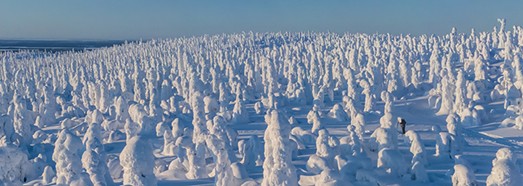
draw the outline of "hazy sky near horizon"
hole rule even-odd
[[[518,25],[523,26],[523,0],[503,0],[499,1],[485,0],[362,0],[168,0],[89,0],[85,1],[67,0],[44,1],[40,0],[7,0],[0,2],[0,39],[80,39],[95,40],[146,39],[201,35],[205,34],[236,33],[244,31],[265,32],[287,31],[292,32],[305,31],[336,32],[341,33],[346,32],[408,34],[446,34],[455,26],[459,32],[470,32],[471,27],[481,31],[491,31],[494,26],[498,26],[496,18],[507,18],[507,26]]]

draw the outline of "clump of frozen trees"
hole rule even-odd
[[[265,117],[267,125],[264,136],[265,145],[264,149],[265,159],[263,165],[263,172],[264,178],[261,184],[264,185],[297,185],[298,182],[295,168],[292,162],[292,153],[290,147],[291,142],[289,138],[290,132],[291,129],[287,119],[280,113],[276,110],[271,110]]]
[[[141,136],[135,136],[128,140],[125,147],[122,151],[120,155],[120,163],[123,168],[123,184],[128,185],[156,185],[157,181],[155,176],[153,172],[154,161],[154,157],[152,153],[152,148],[149,142]]]
[[[500,148],[496,153],[496,158],[492,162],[493,166],[490,174],[487,178],[486,183],[488,185],[506,185],[513,186],[521,184],[522,179],[519,168],[516,163],[517,159],[509,148]]]
[[[81,157],[82,154],[85,149],[80,138],[73,134],[67,129],[62,129],[59,133],[55,145],[54,151],[52,155],[52,159],[56,162],[56,184],[62,185],[88,185],[92,184],[90,179],[88,175],[83,171]]]
[[[3,158],[0,158],[0,183],[7,185],[20,185],[25,182],[29,181],[29,176],[32,170],[31,162],[28,159],[28,155],[23,152],[15,147],[17,146],[10,145],[6,146],[0,146],[0,156]]]
[[[3,151],[19,155],[3,160],[0,169],[15,172],[1,182],[19,184],[41,178],[44,184],[81,184],[108,185],[121,178],[123,184],[140,185],[156,185],[156,176],[169,174],[179,179],[198,179],[214,177],[217,185],[240,184],[261,184],[248,178],[244,170],[262,166],[264,178],[261,185],[296,185],[298,176],[308,176],[320,185],[372,179],[374,171],[368,156],[378,156],[378,169],[395,176],[422,182],[428,181],[425,169],[429,158],[418,133],[411,131],[406,136],[412,157],[411,162],[403,160],[398,147],[395,104],[427,94],[430,107],[438,115],[446,116],[446,131],[437,130],[435,156],[443,160],[457,159],[467,145],[464,137],[465,127],[478,126],[504,115],[500,126],[523,130],[523,105],[522,101],[523,67],[522,63],[523,28],[518,26],[508,29],[500,19],[501,26],[490,32],[458,33],[456,29],[445,35],[419,35],[306,33],[246,33],[157,40],[130,43],[89,51],[56,53],[25,51],[0,53],[0,145]],[[496,182],[503,178],[503,170],[515,171],[512,159],[498,157],[488,181]],[[265,114],[267,126],[263,138],[250,134],[248,138],[236,130],[244,130],[253,123],[259,123]],[[468,167],[456,164],[452,179],[461,184],[475,183]],[[292,158],[306,150],[312,150],[303,175],[293,167]],[[347,125],[347,134],[339,139],[327,131],[332,124]],[[105,146],[121,142],[126,144],[119,155],[107,156]],[[367,132],[366,122],[374,122],[375,115],[379,117],[379,128]],[[28,171],[24,167],[27,161],[35,162],[36,171]],[[39,156],[50,146],[54,148],[52,157]],[[499,108],[489,110],[492,102],[504,103]],[[301,119],[301,111],[310,111]],[[0,171],[0,178],[7,175]]]

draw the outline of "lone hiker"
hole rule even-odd
[[[406,125],[406,122],[403,118],[399,117],[398,118],[398,123],[401,127],[402,129],[402,133],[405,134],[406,133],[405,129]]]

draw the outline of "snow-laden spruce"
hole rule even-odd
[[[28,155],[13,145],[9,145],[5,146],[0,146],[0,156],[3,158],[0,158],[0,184],[11,185],[21,185],[25,182],[28,181],[28,177],[33,169],[31,163],[28,159]]]
[[[238,145],[239,147],[239,152],[242,157],[241,162],[246,168],[252,168],[256,166],[261,165],[264,159],[263,146],[258,136],[254,135],[251,135],[246,141],[242,140],[238,143],[243,142],[243,145]]]
[[[364,147],[362,143],[362,138],[356,133],[354,125],[350,125],[347,127],[349,134],[350,135],[341,138],[340,141],[340,155],[346,158],[354,157],[358,157],[362,155],[364,152]]]
[[[385,102],[384,115],[380,119],[380,127],[375,130],[371,135],[371,139],[369,141],[369,148],[374,151],[380,151],[385,148],[397,149],[398,141],[396,125],[394,125],[393,117],[391,112],[392,106],[392,98],[389,93],[384,91],[382,94],[382,98]]]
[[[91,123],[83,139],[83,143],[85,146],[85,150],[82,156],[82,163],[85,170],[90,175],[90,179],[93,184],[99,186],[108,185],[112,185],[113,181],[106,163],[106,153],[102,141],[101,132],[102,134],[101,127],[96,123]]]
[[[52,156],[53,161],[55,161],[56,165],[56,184],[61,185],[91,185],[92,183],[87,174],[83,171],[81,157],[82,154],[85,149],[80,138],[71,133],[68,129],[62,129],[59,134],[57,139],[55,143],[55,147]]]
[[[282,114],[276,110],[273,110],[265,116],[265,120],[268,125],[264,135],[265,146],[264,149],[265,159],[263,165],[263,179],[261,185],[267,186],[286,185],[290,186],[299,184],[298,183],[296,171],[292,162],[291,150],[289,147],[290,142],[289,137],[291,128],[286,118],[284,118]]]
[[[424,144],[423,144],[419,135],[419,134],[412,130],[410,130],[406,132],[405,136],[407,136],[409,140],[410,144],[410,149],[409,149],[413,156],[411,163],[413,164],[417,161],[419,161],[423,166],[427,164],[427,158],[425,149]]]
[[[307,170],[311,173],[318,174],[325,170],[335,169],[335,156],[338,155],[336,151],[338,146],[337,139],[335,139],[331,136],[329,136],[327,129],[323,129],[318,132],[318,136],[316,140],[316,153],[310,156],[307,162],[306,166]]]
[[[471,170],[466,166],[462,164],[457,164],[453,166],[454,172],[454,173],[451,178],[452,180],[452,184],[456,186],[476,186],[477,184],[475,176],[472,170]]]
[[[157,181],[155,176],[153,172],[154,162],[154,156],[152,153],[152,149],[151,145],[147,139],[147,137],[141,136],[134,136],[127,141],[125,146],[120,155],[120,163],[123,168],[123,185],[138,185],[143,186],[152,185],[156,185]]]
[[[408,171],[409,167],[407,162],[404,160],[402,155],[399,150],[396,149],[384,148],[379,151],[377,164],[377,168],[379,168],[383,169],[388,173],[394,176],[398,177],[402,177],[406,175]]]
[[[486,183],[488,185],[502,185],[513,186],[520,185],[522,180],[521,174],[515,158],[511,150],[507,148],[500,148],[496,153],[496,158],[492,162],[493,167],[490,174],[487,178]]]
[[[240,185],[247,180],[246,175],[240,176],[235,176],[235,172],[238,172],[238,170],[243,170],[244,168],[242,164],[236,164],[236,169],[232,166],[237,160],[230,143],[227,134],[226,126],[223,120],[220,116],[215,116],[212,127],[210,129],[210,135],[207,137],[206,142],[207,146],[212,153],[215,165],[214,171],[215,177],[215,184],[224,186],[229,185]]]

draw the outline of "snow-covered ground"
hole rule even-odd
[[[500,20],[501,25],[490,32],[459,33],[455,30],[444,36],[421,36],[378,34],[290,33],[248,33],[172,39],[133,43],[90,51],[53,53],[31,52],[0,52],[0,185],[245,185],[521,185],[523,131],[522,91],[523,87],[523,27],[505,28],[505,20]],[[398,116],[406,120],[406,134],[402,133],[398,123]]]

